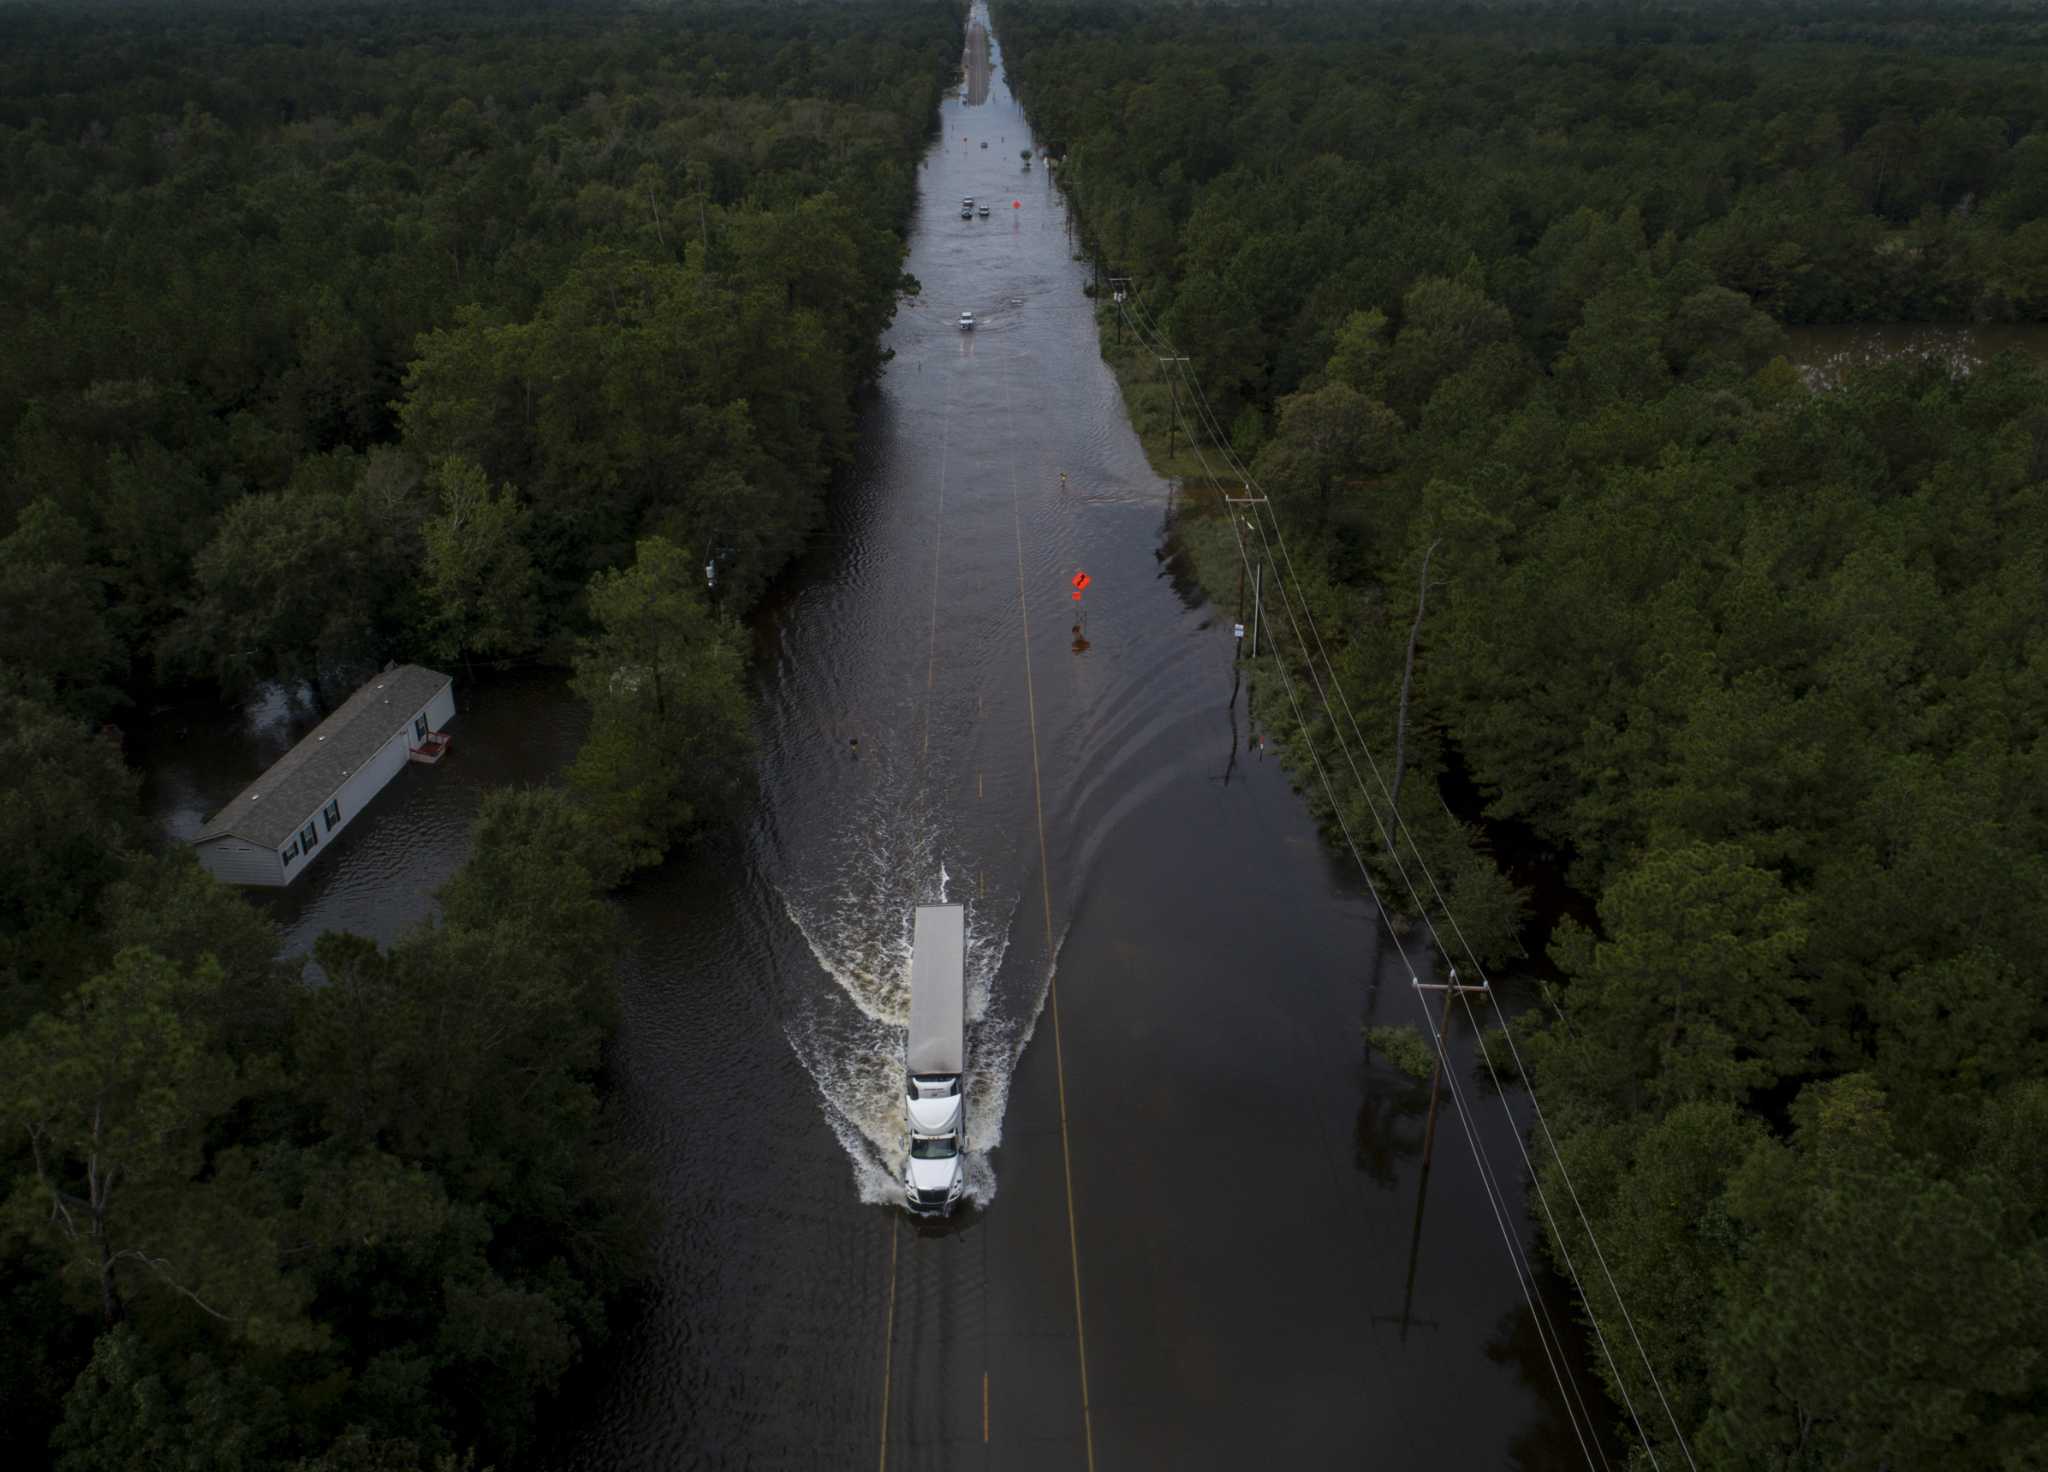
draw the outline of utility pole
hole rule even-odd
[[[1486,985],[1473,986],[1460,984],[1456,968],[1451,967],[1449,983],[1423,983],[1418,980],[1413,983],[1417,991],[1442,990],[1445,994],[1441,1018],[1437,1032],[1437,1062],[1432,1077],[1431,1094],[1423,1147],[1422,1166],[1426,1171],[1431,1165],[1441,1084],[1447,1056],[1447,1034],[1453,998],[1460,994],[1476,994],[1490,998],[1490,988]]]
[[[1172,453],[1174,424],[1179,420],[1177,389],[1177,377],[1169,376],[1169,385],[1173,403],[1173,416],[1169,423],[1167,455],[1170,457]],[[1164,370],[1168,364],[1178,363],[1185,364],[1190,360],[1184,356],[1161,356],[1158,360]]]
[[[1256,659],[1258,652],[1262,602],[1263,559],[1255,567],[1251,647],[1251,658]],[[1251,495],[1249,485],[1244,485],[1245,495],[1238,497],[1223,497],[1227,506],[1252,506],[1269,504],[1264,495]],[[1240,613],[1242,610],[1242,569],[1241,565],[1240,592]],[[1256,530],[1255,524],[1247,518],[1246,527]]]
[[[1123,304],[1128,294],[1132,278],[1112,276],[1108,279],[1112,288],[1113,301],[1117,308],[1117,343],[1122,344]]]
[[[1263,562],[1261,559],[1255,570],[1253,602],[1253,613],[1251,633],[1251,657],[1254,661],[1258,657],[1262,595]]]

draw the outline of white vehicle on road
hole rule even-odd
[[[961,905],[921,906],[916,911],[910,980],[911,1004],[907,1043],[905,1099],[908,1146],[903,1179],[907,1206],[920,1215],[948,1215],[964,1192],[965,1087],[964,996],[964,909]]]
[[[963,311],[960,315],[958,327],[963,331],[973,331],[976,325],[973,313],[969,311]]]

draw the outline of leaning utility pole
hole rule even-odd
[[[1259,647],[1262,605],[1263,559],[1255,565],[1252,611],[1250,657],[1256,660]],[[1252,495],[1247,483],[1243,488],[1246,494],[1239,497],[1223,496],[1226,506],[1256,506],[1269,504],[1265,495]],[[1243,623],[1243,579],[1241,562],[1239,594],[1239,622]],[[1255,524],[1246,518],[1245,526],[1256,530]]]
[[[1417,991],[1443,990],[1445,994],[1443,1010],[1436,1036],[1437,1061],[1432,1077],[1431,1094],[1423,1147],[1422,1166],[1426,1171],[1431,1163],[1441,1084],[1447,1059],[1447,1037],[1453,997],[1460,994],[1477,994],[1490,997],[1490,988],[1484,984],[1473,986],[1460,984],[1456,969],[1453,965],[1448,983],[1423,983],[1418,980],[1413,983]]]
[[[1177,378],[1169,375],[1169,385],[1173,401],[1173,417],[1169,420],[1167,454],[1170,458],[1172,453],[1174,424],[1179,420],[1177,389]],[[1184,356],[1161,356],[1158,360],[1164,370],[1166,365],[1177,363],[1185,364],[1190,360]]]
[[[1258,655],[1261,619],[1263,572],[1263,559],[1255,567],[1250,656],[1255,661]]]

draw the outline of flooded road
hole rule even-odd
[[[1044,169],[1020,167],[1030,133],[998,70],[983,104],[949,97],[927,166],[908,268],[925,288],[888,335],[896,356],[864,421],[862,460],[785,599],[764,619],[757,685],[762,797],[742,830],[647,877],[623,895],[631,934],[615,1063],[631,1136],[660,1208],[657,1284],[558,1430],[556,1469],[1242,1467],[1281,1458],[1312,1467],[1567,1467],[1585,1462],[1566,1424],[1466,1139],[1447,1116],[1424,1203],[1416,1167],[1428,1090],[1362,1055],[1362,1022],[1419,1022],[1406,962],[1379,930],[1356,876],[1331,860],[1277,759],[1251,748],[1229,623],[1163,569],[1167,495],[1128,428]],[[392,934],[457,863],[479,784],[558,771],[582,729],[557,681],[457,685],[456,751],[441,767],[408,772],[280,909],[299,947],[324,924]],[[915,1224],[899,1207],[902,1052],[912,907],[960,900],[969,914],[970,1201],[946,1224]],[[170,829],[229,795],[267,758],[221,747],[287,739],[276,722],[182,737],[152,756],[152,801]],[[1526,1240],[1511,1120],[1475,1086],[1486,1145],[1511,1191],[1509,1226]],[[992,206],[990,218],[959,218],[965,195]]]
[[[977,18],[970,21],[967,31],[964,65],[964,95],[961,100],[972,106],[981,106],[987,103],[992,71],[992,58],[987,29],[983,18]]]

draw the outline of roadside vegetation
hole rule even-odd
[[[2048,321],[2048,31],[2036,10],[1990,5],[1462,6],[1182,7],[1005,0],[997,14],[1014,78],[1106,276],[1134,277],[1133,313],[1187,354],[1226,435],[1268,495],[1366,741],[1388,754],[1423,587],[1400,810],[1479,950],[1497,961],[1521,938],[1561,972],[1560,1010],[1523,1037],[1531,1077],[1602,1250],[1699,1466],[2019,1468],[2048,1444],[2048,1174],[2048,993],[2037,956],[2048,927],[2048,376],[2036,360],[1879,363],[1813,393],[1782,358],[1791,322]],[[1663,1466],[1684,1461],[1575,1215],[1564,1210],[1552,1252],[1568,1249],[1616,1359],[1594,1353],[1618,1434],[1636,1444],[1624,1390]],[[1567,876],[1594,922],[1529,930],[1487,847],[1512,831]],[[1229,539],[1189,532],[1212,585],[1236,579]],[[1380,847],[1366,797],[1346,780],[1338,800],[1350,829]],[[1287,745],[1336,749],[1320,709]],[[1439,801],[1472,792],[1480,811],[1468,830]]]
[[[616,1006],[614,886],[735,803],[751,769],[739,617],[804,541],[852,447],[856,399],[881,367],[879,338],[904,290],[902,234],[935,101],[957,71],[961,15],[946,2],[833,5],[227,4],[16,6],[0,12],[0,600],[0,1413],[10,1450],[69,1472],[142,1468],[382,1472],[530,1465],[564,1381],[601,1351],[644,1263],[643,1173],[618,1144],[604,1074]],[[563,789],[491,793],[434,922],[388,947],[341,933],[320,937],[310,980],[264,915],[146,830],[117,730],[169,695],[235,698],[269,680],[335,700],[387,660],[559,660],[594,709],[591,736]]]

